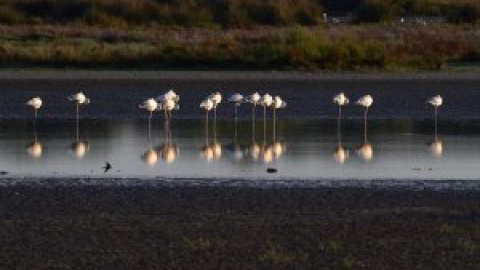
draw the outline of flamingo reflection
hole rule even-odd
[[[87,153],[90,149],[90,145],[89,145],[88,141],[85,140],[80,138],[80,136],[79,119],[77,117],[76,126],[76,140],[71,145],[71,150],[75,155],[78,159],[82,159]]]
[[[43,148],[42,144],[38,141],[37,136],[36,130],[36,126],[34,125],[33,129],[34,141],[29,144],[26,148],[28,154],[32,157],[36,159],[42,158],[41,157],[43,153]]]
[[[173,163],[176,159],[179,153],[179,149],[178,145],[172,143],[172,134],[171,130],[170,121],[169,119],[165,119],[164,128],[164,140],[162,144],[158,147],[156,149],[157,152],[160,157],[168,164],[169,164]]]
[[[157,152],[153,149],[153,146],[151,136],[151,122],[149,119],[148,132],[148,142],[149,146],[148,150],[145,151],[141,157],[141,158],[146,164],[150,166],[154,166],[157,162],[158,160],[158,156]]]
[[[348,161],[349,155],[349,150],[344,147],[343,147],[342,143],[341,124],[341,117],[339,113],[339,116],[337,120],[337,138],[338,144],[336,148],[334,149],[333,158],[335,161],[341,164],[345,163],[347,159]]]
[[[373,159],[373,155],[374,153],[372,145],[368,142],[368,137],[367,133],[368,129],[367,125],[367,121],[365,121],[364,124],[364,141],[362,145],[356,148],[356,152],[358,156],[362,159],[366,161],[369,161]]]

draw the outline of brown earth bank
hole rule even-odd
[[[262,188],[258,187],[130,186],[64,186],[14,185],[0,187],[0,269],[480,269],[480,189],[413,189],[405,187],[278,187]]]

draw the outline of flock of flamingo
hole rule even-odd
[[[246,97],[238,93],[232,95],[226,100],[234,105],[235,111],[235,131],[233,147],[234,156],[239,157],[243,156],[243,152],[237,144],[237,108],[242,104],[246,103],[252,105],[252,145],[248,151],[255,160],[262,156],[266,164],[281,156],[285,146],[276,140],[276,110],[285,108],[288,104],[279,96],[272,96],[268,94],[261,95],[256,92]],[[178,146],[172,143],[170,125],[173,111],[179,110],[180,97],[172,89],[156,98],[149,98],[140,104],[139,108],[145,110],[149,113],[148,135],[150,143],[151,131],[151,120],[154,112],[163,112],[165,121],[165,139],[163,144],[155,149],[151,146],[142,156],[142,160],[151,165],[155,164],[160,157],[170,163],[174,161],[178,154]],[[222,154],[222,150],[216,139],[216,112],[223,99],[221,92],[215,92],[200,102],[199,108],[205,111],[205,145],[202,149],[202,154],[207,160],[218,159]],[[342,146],[341,133],[342,107],[349,105],[349,98],[342,92],[333,97],[333,103],[338,106],[338,117],[337,127],[338,145],[334,152],[334,159],[340,163],[344,163],[348,158],[349,150]],[[373,156],[373,150],[367,139],[367,120],[368,110],[373,103],[373,96],[365,95],[354,103],[364,108],[364,143],[355,150],[363,159],[370,160]],[[90,100],[82,91],[66,98],[76,104],[77,133],[76,142],[72,144],[72,149],[79,158],[84,156],[88,148],[88,143],[79,139],[78,123],[80,106],[89,104]],[[434,107],[435,111],[435,139],[431,145],[433,152],[442,153],[442,143],[437,138],[437,109],[444,103],[440,94],[428,99],[426,103]],[[262,147],[255,142],[255,132],[256,110],[257,106],[263,107],[263,125],[264,141]],[[272,108],[273,136],[273,142],[270,146],[266,144],[267,120],[267,107]],[[27,101],[26,105],[32,107],[34,111],[34,123],[43,104],[42,99],[37,96]],[[35,141],[27,149],[32,156],[39,158],[42,154],[42,145],[37,141],[35,132]],[[209,140],[209,114],[213,109],[213,144]]]

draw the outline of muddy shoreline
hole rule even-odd
[[[478,269],[480,231],[478,227],[480,220],[480,190],[447,190],[370,187],[326,187],[312,188],[278,187],[274,188],[177,186],[138,187],[97,185],[87,186],[41,186],[15,185],[0,187],[0,258],[5,269],[19,268],[32,269],[281,269],[412,269],[416,268],[451,269]]]

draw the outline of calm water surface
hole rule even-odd
[[[4,122],[0,134],[0,169],[9,173],[4,177],[75,177],[114,178],[179,178],[261,179],[366,179],[477,179],[480,172],[478,161],[480,154],[480,134],[462,130],[452,133],[434,135],[433,122],[418,122],[406,120],[369,121],[366,139],[362,122],[352,120],[343,122],[341,134],[337,133],[336,121],[322,120],[278,120],[275,135],[270,120],[264,137],[262,120],[257,122],[255,136],[252,136],[252,126],[250,121],[239,121],[236,139],[234,121],[219,121],[215,132],[211,120],[207,137],[204,120],[173,120],[170,127],[165,126],[162,119],[154,119],[149,133],[147,120],[84,120],[80,122],[78,139],[75,121],[57,121],[50,123],[39,121],[35,130],[32,122],[19,120]],[[105,173],[102,168],[107,160],[114,167]],[[275,168],[279,171],[274,174],[267,174],[267,168]],[[448,124],[440,121],[439,126]]]

